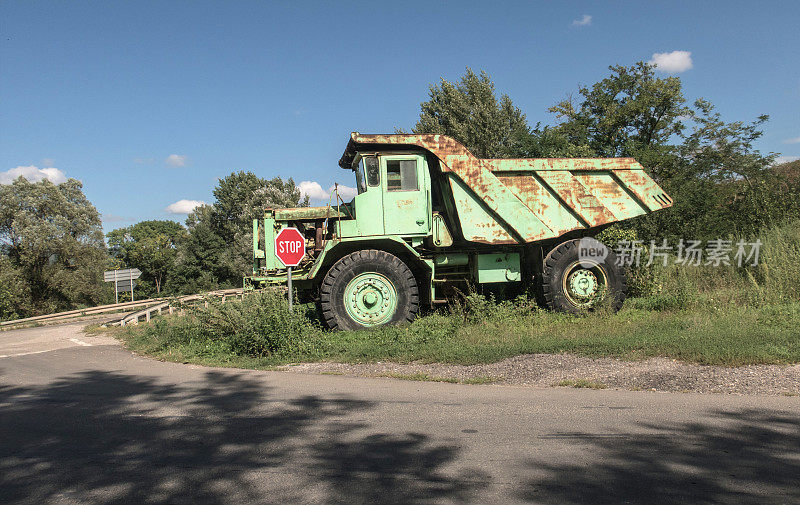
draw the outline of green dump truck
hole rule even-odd
[[[253,273],[245,277],[245,288],[258,288],[287,282],[287,271],[275,255],[275,236],[285,227],[297,227],[306,238],[306,257],[292,272],[293,282],[301,301],[316,301],[329,328],[352,329],[414,320],[421,307],[446,302],[453,294],[473,286],[519,288],[534,287],[542,303],[554,310],[580,312],[604,300],[618,309],[625,297],[625,277],[612,252],[582,255],[580,246],[609,224],[670,207],[673,202],[634,159],[477,159],[460,143],[445,135],[365,134],[353,133],[338,165],[354,172],[358,194],[350,201],[327,206],[269,210],[253,223]]]

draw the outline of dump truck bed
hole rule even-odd
[[[339,164],[344,168],[350,168],[356,152],[384,147],[396,148],[403,146],[422,148],[434,156],[446,178],[462,234],[467,241],[489,244],[518,244],[555,238],[571,231],[592,228],[642,215],[672,206],[672,200],[645,172],[642,166],[632,158],[478,159],[458,142],[444,135],[367,135],[353,133]]]

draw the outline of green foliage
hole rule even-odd
[[[430,86],[428,101],[422,103],[420,117],[412,132],[419,134],[442,134],[451,136],[463,144],[476,156],[484,158],[513,157],[519,156],[522,148],[520,143],[528,134],[529,130],[525,116],[511,101],[506,94],[497,99],[494,85],[487,73],[482,71],[478,76],[468,67],[465,74],[457,83],[450,82],[442,78],[439,84]]]
[[[300,207],[309,205],[308,197],[302,199],[299,189],[291,178],[285,181],[277,177],[270,180],[261,178],[250,172],[239,171],[221,179],[214,190],[215,202],[211,205],[198,207],[187,218],[188,237],[182,241],[178,250],[177,267],[173,278],[177,291],[188,293],[223,287],[240,286],[243,275],[251,269],[252,255],[252,219],[261,216],[266,208]]]
[[[131,226],[114,230],[107,234],[109,252],[112,257],[121,260],[125,268],[139,268],[142,272],[142,284],[140,288],[144,296],[161,294],[163,286],[169,275],[174,269],[177,256],[177,247],[186,239],[187,233],[183,226],[173,221],[144,221]],[[146,289],[146,282],[153,282],[155,290]]]
[[[666,144],[669,139],[682,131],[683,125],[680,119],[690,111],[685,106],[680,79],[676,77],[655,78],[653,66],[642,61],[630,67],[610,66],[611,75],[590,87],[580,86],[578,92],[583,101],[577,105],[569,98],[548,109],[563,121],[558,128],[574,145],[588,145],[597,157],[635,156],[640,157],[650,150],[660,151],[657,147]]]
[[[192,315],[199,323],[202,333],[212,340],[225,343],[232,353],[243,356],[260,357],[294,355],[310,351],[307,340],[321,331],[319,325],[310,319],[301,311],[290,312],[284,297],[277,292],[267,291],[248,295],[242,301],[236,300],[223,303],[217,299],[208,299],[209,307],[205,309],[195,309],[191,311]]]
[[[100,301],[102,290],[102,273],[107,261],[99,214],[83,194],[81,183],[73,178],[56,186],[48,180],[32,183],[20,177],[11,184],[0,186],[0,250],[3,284],[3,317],[20,317],[72,308],[79,305],[95,305]]]

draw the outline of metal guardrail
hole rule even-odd
[[[150,321],[154,313],[160,315],[166,309],[170,315],[177,308],[172,305],[177,303],[182,305],[192,301],[205,300],[206,308],[208,305],[207,299],[210,297],[221,297],[224,304],[228,297],[233,297],[237,296],[244,297],[245,291],[241,288],[233,288],[235,289],[221,290],[173,298],[147,307],[138,311],[124,315],[119,320],[106,323],[104,326],[112,325],[123,326],[130,324],[138,324],[140,318],[144,318],[146,322]]]
[[[171,298],[162,297],[93,307],[8,321],[0,322],[0,328],[4,328],[33,323],[42,323],[64,321],[86,316],[118,312],[124,312],[120,319],[105,324],[119,325],[134,324],[138,323],[139,318],[144,317],[148,322],[154,312],[161,314],[165,307],[171,314],[173,310],[172,304],[177,302],[184,303],[203,299],[205,297],[214,297],[221,296],[224,302],[228,296],[243,295],[244,291],[241,287],[233,289],[220,290],[199,294],[188,295]],[[129,312],[132,309],[138,309],[133,312]]]

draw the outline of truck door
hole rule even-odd
[[[384,226],[386,235],[398,234],[402,235],[427,234],[429,230],[428,190],[426,186],[426,180],[424,176],[427,169],[422,158],[415,155],[380,156],[383,179],[383,190]]]

